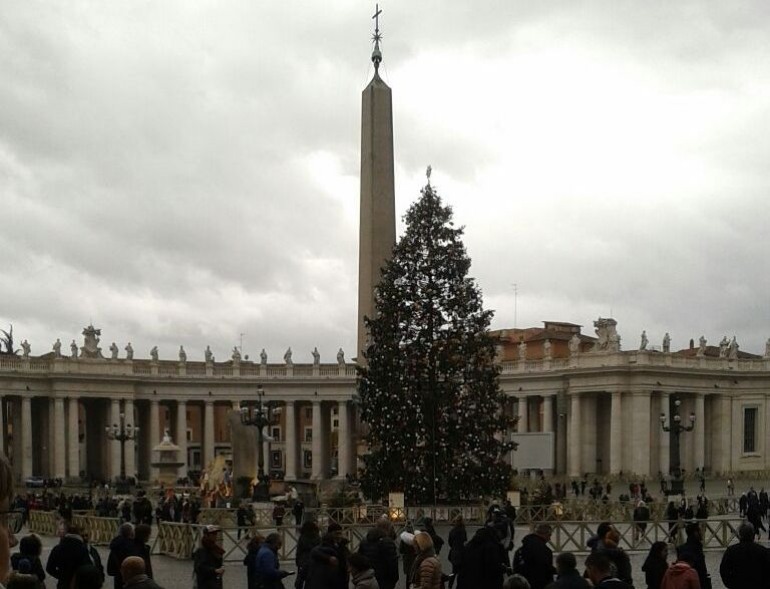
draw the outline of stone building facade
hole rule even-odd
[[[360,451],[356,404],[356,367],[351,363],[271,364],[236,360],[199,362],[95,357],[66,357],[52,353],[42,356],[0,357],[1,443],[21,480],[31,476],[108,479],[119,475],[122,450],[126,473],[136,473],[142,480],[154,480],[151,452],[167,428],[187,461],[179,470],[180,477],[231,451],[228,413],[256,399],[257,386],[263,386],[266,401],[277,407],[278,422],[267,432],[274,439],[265,445],[265,465],[288,480],[318,480],[355,474]],[[501,387],[509,399],[507,410],[519,417],[518,432],[554,432],[555,473],[577,476],[584,473],[653,475],[670,470],[671,436],[661,428],[660,413],[671,415],[673,398],[679,399],[681,416],[695,415],[694,430],[681,436],[682,467],[689,472],[701,467],[714,474],[770,470],[770,357],[740,353],[732,359],[715,347],[674,351],[597,349],[601,338],[586,337],[575,324],[547,322],[544,328],[498,332]],[[120,422],[120,414],[140,429],[136,441],[119,442],[106,439],[105,426]],[[570,339],[577,335],[578,343],[570,352]]]

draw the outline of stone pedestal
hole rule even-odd
[[[239,411],[231,411],[228,415],[231,432],[233,467],[233,478],[235,485],[235,498],[242,498],[248,496],[249,485],[252,481],[256,481],[258,470],[258,447],[257,432],[255,427],[245,426],[241,423],[241,416]]]

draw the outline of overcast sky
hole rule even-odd
[[[0,2],[0,328],[13,322],[17,343],[28,338],[34,355],[46,353],[57,336],[67,345],[90,322],[102,329],[102,347],[131,341],[139,358],[158,344],[161,359],[175,359],[181,343],[192,360],[201,360],[207,343],[223,361],[243,335],[244,352],[256,357],[263,346],[274,362],[292,345],[295,362],[309,362],[314,345],[331,362],[340,346],[353,356],[356,324],[360,119],[360,93],[373,73],[370,61],[373,5],[362,0],[306,1],[75,1],[58,3],[31,1]],[[383,76],[394,91],[397,216],[418,196],[427,164],[434,166],[433,183],[467,231],[465,240],[486,305],[496,311],[494,328],[533,326],[548,319],[580,323],[589,334],[597,316],[615,316],[624,349],[636,348],[643,328],[655,346],[669,330],[675,349],[704,334],[713,345],[724,335],[736,335],[742,350],[761,353],[770,332],[770,100],[770,6],[765,0],[732,2],[705,0],[504,1],[382,0]],[[513,284],[519,285],[516,319]]]

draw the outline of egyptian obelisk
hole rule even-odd
[[[374,49],[371,58],[374,64],[374,76],[362,94],[360,197],[358,333],[356,351],[359,363],[363,363],[363,353],[367,340],[367,332],[363,317],[373,317],[375,312],[374,295],[385,262],[390,259],[396,238],[395,217],[393,134],[392,103],[391,90],[379,75],[379,66],[382,59],[379,43],[381,39],[378,20],[381,12],[377,6],[375,17]]]

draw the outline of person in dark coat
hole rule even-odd
[[[611,574],[612,565],[609,559],[603,551],[595,551],[588,556],[585,563],[588,577],[595,589],[632,589],[632,586],[621,580]]]
[[[761,531],[766,531],[766,530],[762,522],[762,515],[760,505],[758,500],[751,499],[749,501],[745,516],[747,520],[751,523],[754,528],[757,538],[761,538]]]
[[[295,581],[295,589],[303,589],[309,572],[311,561],[311,553],[313,549],[321,543],[320,531],[316,522],[312,521],[307,521],[302,524],[295,552],[295,562],[297,569],[297,577]]]
[[[280,569],[278,556],[278,552],[282,544],[280,535],[274,532],[268,535],[262,544],[255,560],[254,566],[253,577],[256,581],[256,586],[260,589],[283,589],[282,579],[290,574],[286,571]]]
[[[712,585],[710,576],[707,570],[703,548],[702,538],[700,526],[697,522],[687,524],[685,531],[687,539],[685,543],[677,547],[677,559],[686,561],[692,564],[693,568],[697,571],[701,589],[711,589]]]
[[[386,533],[383,525],[378,522],[377,526],[369,531],[359,546],[358,553],[366,557],[374,570],[379,589],[393,589],[399,580],[398,563],[398,555],[395,543]]]
[[[135,527],[134,534],[134,541],[138,555],[143,558],[145,565],[145,573],[150,579],[154,578],[151,558],[151,547],[146,543],[149,541],[151,533],[151,526],[147,524],[141,523]]]
[[[347,541],[343,536],[341,527],[335,523],[331,523],[327,529],[327,533],[323,537],[320,545],[311,550],[311,562],[305,587],[309,589],[348,589],[348,583],[349,579],[347,567],[348,552]]]
[[[631,562],[628,555],[619,545],[620,536],[616,528],[612,527],[605,535],[601,547],[597,548],[597,552],[602,552],[608,557],[614,569],[615,575],[621,580],[629,585],[633,585]]]
[[[770,577],[770,550],[754,542],[755,531],[751,523],[746,522],[740,525],[738,531],[739,543],[727,548],[720,564],[720,575],[726,589],[753,589],[766,586]]]
[[[223,589],[222,577],[225,572],[223,565],[223,560],[224,550],[217,542],[217,537],[219,530],[218,526],[209,525],[205,526],[201,540],[201,546],[193,553],[194,565],[194,573],[197,583],[197,589]]]
[[[668,547],[667,543],[660,541],[656,541],[652,545],[641,570],[645,573],[645,578],[647,589],[660,589],[662,579],[668,567],[667,557],[668,555]]]
[[[555,572],[553,565],[553,553],[547,544],[552,532],[551,526],[544,524],[539,524],[534,533],[525,536],[522,540],[521,553],[522,565],[521,569],[513,571],[524,576],[529,582],[532,589],[543,589],[552,582]]]
[[[57,579],[57,589],[70,589],[70,585],[76,570],[81,566],[91,564],[87,548],[80,534],[79,527],[68,523],[66,533],[52,550],[46,563],[46,572]]]
[[[72,583],[72,587],[76,587],[78,589],[102,589],[104,581],[104,571],[99,569],[91,564],[78,567],[75,572]]]
[[[590,589],[590,585],[581,575],[577,570],[577,562],[573,553],[569,552],[564,552],[557,555],[555,559],[556,563],[557,579],[545,589]]]
[[[107,574],[114,577],[114,589],[122,589],[123,585],[120,571],[120,567],[124,559],[130,556],[142,556],[141,551],[134,541],[135,533],[133,524],[126,522],[119,527],[118,534],[111,542],[107,565]]]
[[[507,562],[507,554],[493,525],[486,525],[478,530],[464,548],[459,566],[457,581],[457,589],[499,589],[502,585],[505,573],[508,569]]]
[[[292,514],[295,520],[295,524],[298,528],[302,525],[303,521],[304,507],[304,503],[300,500],[296,500],[292,507]]]
[[[459,515],[454,519],[454,524],[449,534],[448,541],[449,547],[449,553],[448,557],[449,561],[452,566],[452,572],[455,576],[450,579],[449,585],[450,589],[453,585],[458,574],[461,566],[465,545],[467,541],[467,533],[463,516]]]
[[[443,546],[445,542],[438,534],[433,524],[432,518],[428,517],[425,517],[423,527],[425,532],[427,532],[431,537],[436,555],[439,555]]]
[[[120,571],[123,581],[125,589],[163,589],[154,580],[147,575],[144,567],[145,563],[141,557],[137,556],[129,556],[121,564]]]
[[[259,535],[256,535],[250,539],[247,545],[247,552],[243,560],[243,564],[247,567],[247,589],[258,589],[257,585],[257,581],[254,575],[254,571],[256,566],[256,559],[260,548],[264,538]]]
[[[92,564],[95,569],[98,570],[101,576],[101,582],[103,583],[105,579],[105,571],[100,554],[94,546],[90,542],[90,536],[87,529],[82,532],[82,537],[85,544]]]
[[[670,501],[667,506],[666,513],[666,519],[668,523],[669,537],[669,542],[674,544],[677,540],[679,512],[673,501]]]
[[[40,582],[44,582],[46,575],[40,557],[42,553],[42,543],[39,537],[35,534],[29,534],[21,539],[19,543],[19,552],[11,555],[11,563],[12,569],[16,571],[20,570],[20,562],[26,559],[29,563],[29,570],[38,578]]]

